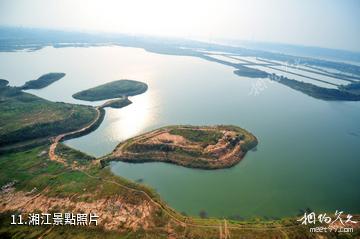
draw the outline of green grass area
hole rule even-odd
[[[215,130],[199,130],[195,128],[174,128],[169,131],[170,134],[179,135],[191,141],[196,142],[207,144],[216,144],[217,142],[223,135],[222,133]]]
[[[143,93],[147,90],[148,87],[147,84],[138,81],[128,80],[116,80],[118,81],[113,81],[87,90],[81,91],[73,95],[74,98],[82,100],[91,101],[96,101],[109,99],[118,98],[126,96],[132,96]]]
[[[15,186],[17,190],[30,191],[36,187],[39,191],[40,190],[44,189],[49,183],[52,178],[64,172],[66,170],[62,164],[51,161],[48,159],[47,150],[47,146],[43,146],[33,149],[22,152],[0,155],[0,184],[1,186],[11,182],[16,181]]]
[[[46,100],[28,93],[23,92],[18,88],[6,86],[0,88],[0,147],[7,146],[14,143],[46,137],[53,136],[78,129],[90,123],[96,116],[96,111],[92,106],[87,106],[53,102]]]
[[[4,185],[11,182],[15,182],[15,188],[22,191],[29,192],[35,188],[37,192],[41,191],[46,188],[46,195],[60,197],[70,196],[76,193],[79,194],[89,191],[104,193],[106,195],[114,193],[114,191],[106,193],[102,190],[98,190],[99,186],[101,186],[98,179],[90,178],[80,171],[75,171],[68,168],[62,164],[48,159],[48,146],[41,146],[33,149],[22,152],[11,153],[4,155],[0,155],[0,186]],[[64,146],[62,147],[66,149],[66,156],[77,156],[68,160],[76,161],[74,160],[87,161],[89,156],[85,155],[83,159],[79,159],[80,153],[76,151],[68,152],[72,150]],[[95,193],[93,198],[97,198]]]
[[[46,87],[54,82],[59,80],[65,76],[65,73],[49,73],[41,76],[38,79],[34,80],[27,81],[21,88],[24,90],[33,89],[41,89]]]
[[[81,194],[85,194],[92,193],[92,200],[118,194],[125,196],[134,203],[139,202],[143,197],[118,185],[106,182],[104,180],[110,180],[131,188],[143,190],[154,198],[160,199],[156,192],[147,187],[114,175],[110,172],[109,168],[105,168],[101,169],[98,165],[89,164],[94,158],[79,151],[70,148],[60,143],[57,153],[65,157],[68,162],[72,162],[76,161],[83,165],[87,164],[86,173],[94,177],[90,177],[83,172],[78,170],[74,170],[48,158],[48,145],[44,146],[40,146],[32,149],[21,152],[17,152],[0,155],[0,187],[11,182],[16,182],[14,186],[18,190],[28,192],[36,188],[40,191],[47,187],[46,195],[58,197],[66,197],[74,194],[78,194],[77,200],[89,200],[88,196],[82,198]]]
[[[74,162],[76,162],[81,165],[87,165],[89,162],[90,161],[95,159],[95,157],[88,155],[78,150],[73,149],[66,146],[66,145],[59,143],[56,149],[56,155],[58,155],[67,160],[67,163],[70,164]]]

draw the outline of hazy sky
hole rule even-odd
[[[0,25],[9,25],[83,30],[108,31],[137,34],[171,36],[210,40],[226,38],[288,43],[354,50],[360,51],[360,1],[356,0],[205,0],[30,0],[0,0]]]

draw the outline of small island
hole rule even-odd
[[[269,73],[266,72],[258,69],[248,67],[241,65],[237,65],[237,70],[234,71],[234,74],[241,76],[253,78],[265,78],[269,76]]]
[[[37,89],[41,89],[46,87],[54,82],[59,80],[65,76],[65,73],[49,73],[41,76],[38,79],[34,80],[27,81],[21,88],[22,90]]]
[[[120,98],[107,101],[103,104],[102,103],[101,108],[105,108],[108,107],[117,109],[125,107],[131,104],[132,102],[127,98],[129,97],[124,97]]]
[[[147,84],[138,81],[130,80],[117,80],[85,90],[74,94],[73,98],[81,100],[90,101],[97,101],[118,98],[124,98],[124,97],[137,95],[145,92],[148,88]]]
[[[150,162],[158,161],[159,162],[168,162],[191,168],[212,169],[228,168],[233,166],[241,160],[249,150],[255,148],[258,142],[256,137],[249,132],[237,126],[225,125],[220,125],[216,126],[171,126],[165,127],[134,137],[119,144],[111,154],[102,159],[102,165],[105,166],[107,162],[116,160],[135,163]]]

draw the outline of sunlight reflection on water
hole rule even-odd
[[[149,94],[145,93],[146,94],[136,96],[130,99],[133,103],[129,106],[121,109],[122,110],[115,110],[111,113],[111,117],[110,121],[112,122],[110,127],[108,127],[110,137],[116,139],[121,135],[121,138],[125,139],[133,137],[142,132],[148,123],[152,118],[152,111],[150,110],[152,103],[152,98]]]

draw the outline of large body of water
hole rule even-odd
[[[81,90],[118,79],[131,79],[146,82],[150,87],[146,93],[131,98],[133,104],[122,109],[107,109],[105,119],[97,130],[83,137],[67,141],[66,144],[93,155],[100,156],[111,152],[119,142],[139,134],[165,125],[182,124],[207,125],[220,124],[231,124],[240,126],[254,133],[260,141],[256,151],[248,153],[238,165],[229,169],[210,171],[186,168],[175,165],[160,163],[131,164],[120,162],[111,163],[111,168],[114,173],[133,180],[142,179],[144,183],[156,189],[165,201],[177,210],[196,215],[203,209],[211,216],[235,216],[248,217],[257,216],[276,217],[297,215],[300,209],[310,208],[319,212],[333,212],[338,209],[351,214],[360,213],[360,102],[342,102],[318,100],[279,84],[262,80],[261,89],[255,92],[253,87],[257,79],[235,76],[231,67],[191,57],[162,55],[147,52],[142,49],[119,47],[63,48],[56,49],[49,47],[33,52],[0,53],[0,77],[9,80],[12,85],[20,85],[45,73],[52,72],[65,72],[67,76],[44,89],[29,91],[48,100],[90,104],[71,98],[72,94]]]

